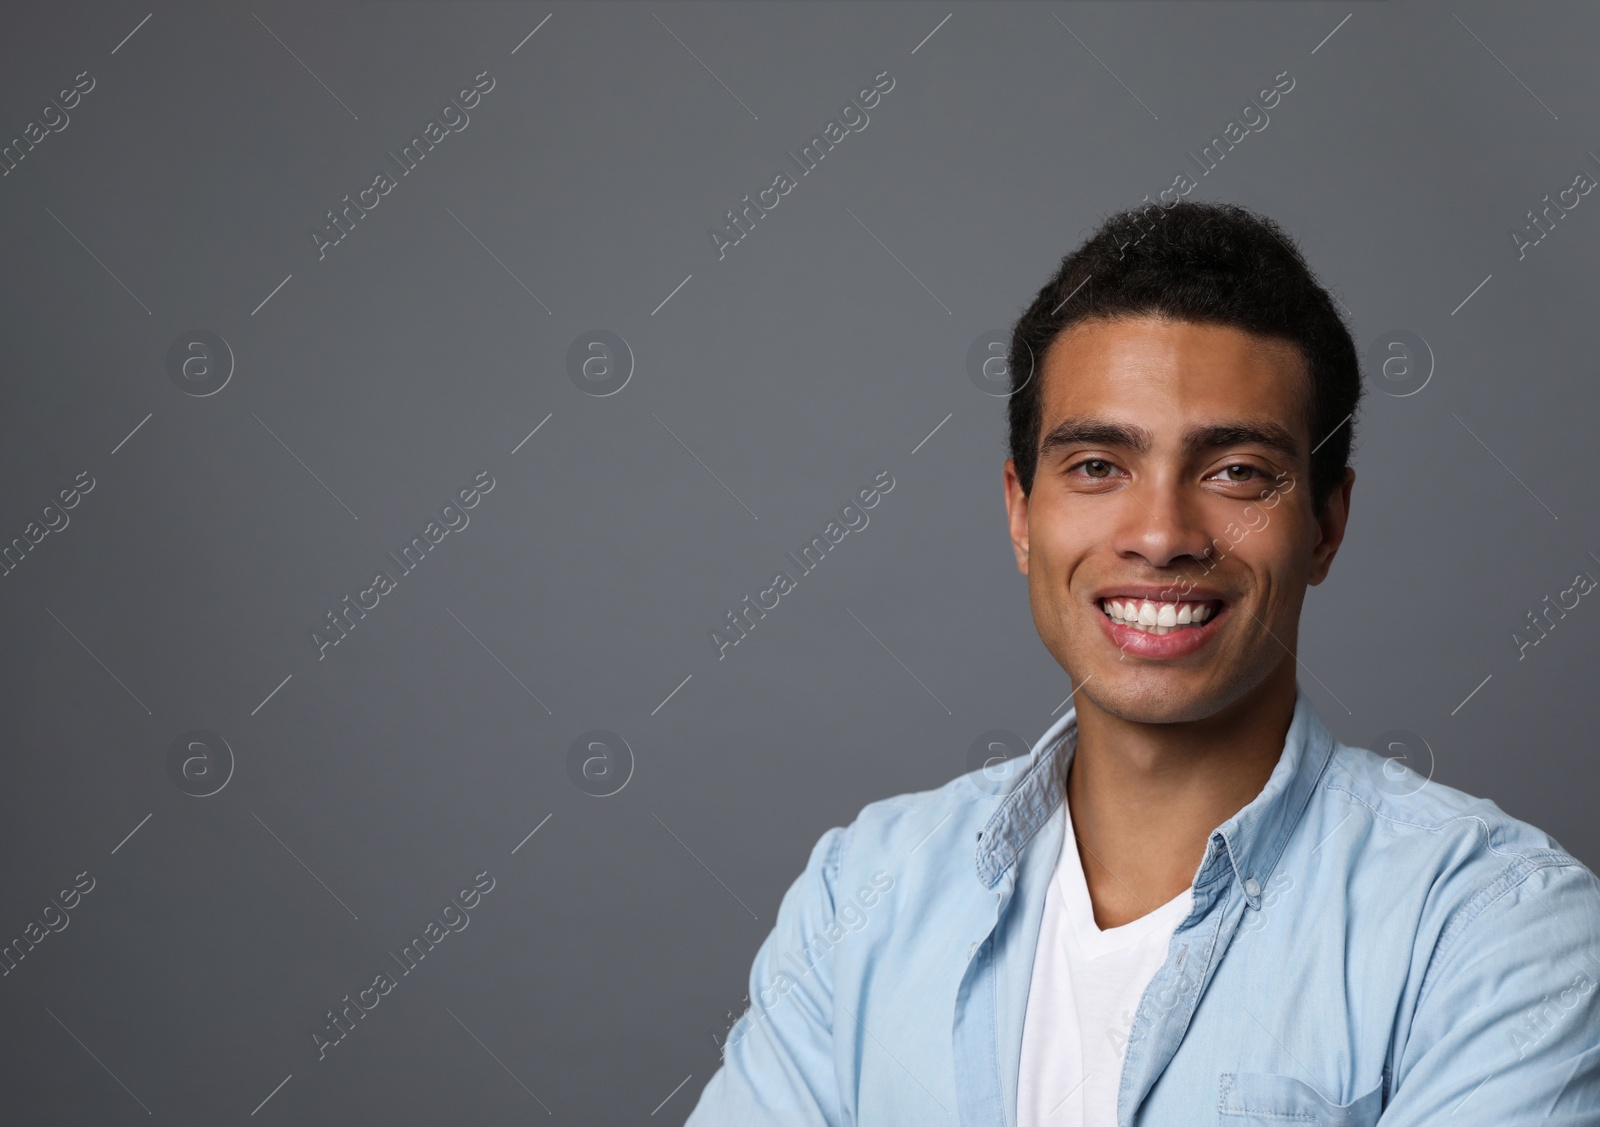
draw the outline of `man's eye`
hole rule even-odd
[[[1093,478],[1103,478],[1109,476],[1113,468],[1109,462],[1101,459],[1089,459],[1077,464],[1075,468],[1084,470],[1086,476]]]
[[[1225,480],[1237,483],[1249,482],[1256,476],[1261,476],[1262,472],[1256,467],[1246,464],[1235,464],[1226,467],[1219,472],[1225,476]]]

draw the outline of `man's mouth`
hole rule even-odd
[[[1190,601],[1157,601],[1126,598],[1104,598],[1099,601],[1100,610],[1115,623],[1154,635],[1162,635],[1199,628],[1223,607],[1222,600]]]

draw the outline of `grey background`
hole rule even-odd
[[[1432,380],[1404,398],[1377,373],[1359,430],[1352,528],[1329,581],[1308,596],[1300,678],[1334,733],[1353,744],[1406,728],[1432,749],[1432,775],[1543,826],[1591,866],[1600,857],[1591,730],[1599,610],[1587,598],[1521,659],[1512,632],[1596,560],[1594,300],[1600,193],[1587,196],[1520,260],[1509,231],[1582,172],[1600,176],[1599,12],[1590,6],[1481,4],[266,4],[8,5],[0,17],[0,132],[9,140],[82,70],[97,84],[0,186],[0,543],[11,543],[84,470],[96,485],[0,584],[7,775],[0,829],[0,941],[10,943],[82,871],[95,888],[0,984],[0,1088],[9,1121],[86,1123],[681,1122],[714,1069],[754,951],[815,838],[875,798],[935,786],[967,769],[973,738],[998,728],[1035,740],[1070,689],[1036,636],[1006,537],[1000,491],[1004,401],[977,390],[965,369],[972,341],[1007,324],[1101,215],[1159,192],[1280,71],[1296,86],[1190,197],[1235,200],[1281,220],[1349,311],[1360,349],[1398,328],[1429,342]],[[307,231],[485,68],[496,81],[470,118],[320,261]],[[884,70],[896,80],[870,117],[720,261],[706,231]],[[476,912],[320,1061],[309,1033],[478,872],[497,882]],[[885,469],[896,487],[723,661],[707,634]],[[321,661],[310,632],[485,469],[497,484],[453,532]],[[599,327],[627,340],[636,370],[620,393],[588,395],[566,373],[572,342]],[[226,339],[236,370],[215,395],[187,395],[167,372],[167,349],[194,327]],[[236,764],[220,793],[194,798],[168,775],[168,748],[192,728],[225,738]],[[623,736],[635,762],[620,793],[595,798],[568,775],[568,747],[593,728]]]

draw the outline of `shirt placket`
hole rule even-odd
[[[1235,884],[1233,866],[1223,839],[1219,833],[1210,840],[1194,889],[1194,908],[1175,934],[1167,958],[1142,996],[1128,1040],[1118,1099],[1118,1127],[1135,1127],[1139,1107],[1175,1055],[1197,1007],[1222,958],[1242,916],[1246,900]]]
[[[959,1119],[961,1124],[1015,1125],[1017,1047],[1020,1043],[1027,968],[1017,961],[1025,947],[1030,967],[1044,891],[1056,858],[1039,851],[1060,838],[1043,830],[1055,808],[1054,793],[1041,790],[1021,799],[1008,818],[991,827],[992,839],[987,842],[988,864],[1006,863],[991,887],[983,885],[984,867],[980,865],[978,886],[987,902],[968,937],[969,958],[957,990],[952,1034]],[[1019,906],[1018,884],[1027,880],[1028,906]]]
[[[959,1124],[1006,1124],[1005,1105],[998,1050],[998,971],[995,954],[995,935],[1015,885],[1015,866],[1007,871],[991,894],[993,907],[983,934],[974,938],[969,948],[972,953],[957,991],[952,1035]]]

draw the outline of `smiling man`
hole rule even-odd
[[[1239,207],[1185,203],[1114,216],[1066,260],[1014,326],[1005,491],[1011,539],[1041,640],[1073,682],[1072,706],[1024,756],[989,765],[933,791],[883,799],[821,837],[754,960],[749,1008],[734,1026],[689,1127],[772,1124],[1251,1127],[1600,1124],[1600,894],[1594,875],[1540,831],[1388,757],[1334,740],[1297,680],[1299,620],[1306,590],[1327,578],[1346,529],[1355,474],[1347,465],[1361,388],[1354,345],[1332,302],[1281,229]]]

